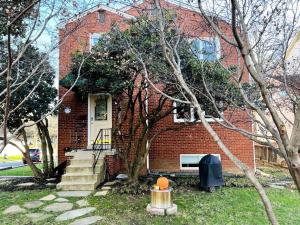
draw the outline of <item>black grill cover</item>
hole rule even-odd
[[[224,185],[224,182],[222,172],[222,166],[220,161],[218,157],[210,154],[205,156],[200,160],[199,165],[200,189],[201,188],[206,189],[211,187],[222,186]]]

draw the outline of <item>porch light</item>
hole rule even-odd
[[[64,111],[66,114],[70,114],[71,112],[71,108],[70,107],[66,107],[65,106]]]

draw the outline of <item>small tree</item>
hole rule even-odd
[[[10,104],[13,110],[11,110],[9,114],[8,127],[11,132],[23,125],[26,126],[18,132],[18,136],[22,138],[26,152],[22,152],[34,174],[35,177],[40,178],[49,176],[52,172],[54,168],[53,157],[53,149],[47,126],[47,120],[41,120],[45,114],[53,110],[52,108],[55,103],[55,99],[58,91],[53,87],[54,77],[54,71],[47,60],[36,74],[27,81],[27,85],[12,90]],[[41,147],[43,158],[43,173],[33,164],[29,154],[29,147],[27,141],[26,124],[30,121],[37,122],[36,124],[39,132],[40,139],[42,144]],[[17,82],[18,80],[22,81],[26,79],[27,75],[31,70],[31,65],[39,62],[45,56],[32,46],[30,46],[20,60],[16,71],[15,69],[12,74],[13,79]],[[4,108],[1,107],[0,114],[0,122],[2,122],[5,114]],[[3,76],[0,80],[0,89],[4,88],[5,82]],[[3,96],[0,100],[3,105],[4,98]],[[48,159],[48,154],[50,157],[50,164]],[[47,167],[49,162],[50,167]]]

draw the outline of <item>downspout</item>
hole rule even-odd
[[[145,107],[146,113],[148,116],[149,108],[148,93],[148,82],[146,82],[146,86],[145,91],[146,89],[146,94],[145,98],[146,96]],[[148,152],[146,161],[146,165],[148,174],[150,173],[150,167],[149,156],[149,152]],[[146,148],[148,149],[149,144],[149,140],[147,138]],[[146,120],[146,124],[148,127],[149,123],[148,119],[146,119]]]

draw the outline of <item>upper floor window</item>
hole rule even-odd
[[[101,37],[101,34],[97,33],[94,33],[90,35],[90,49],[91,51],[92,47],[94,47],[98,42]]]
[[[98,18],[100,23],[105,23],[106,19],[106,14],[104,10],[100,10],[98,13]]]
[[[214,38],[197,38],[192,41],[192,50],[199,60],[208,61],[215,61],[219,59],[220,57],[220,43],[218,38],[216,37]]]
[[[152,3],[151,5],[150,12],[151,16],[156,16],[158,13],[158,8],[157,8],[155,3]]]

